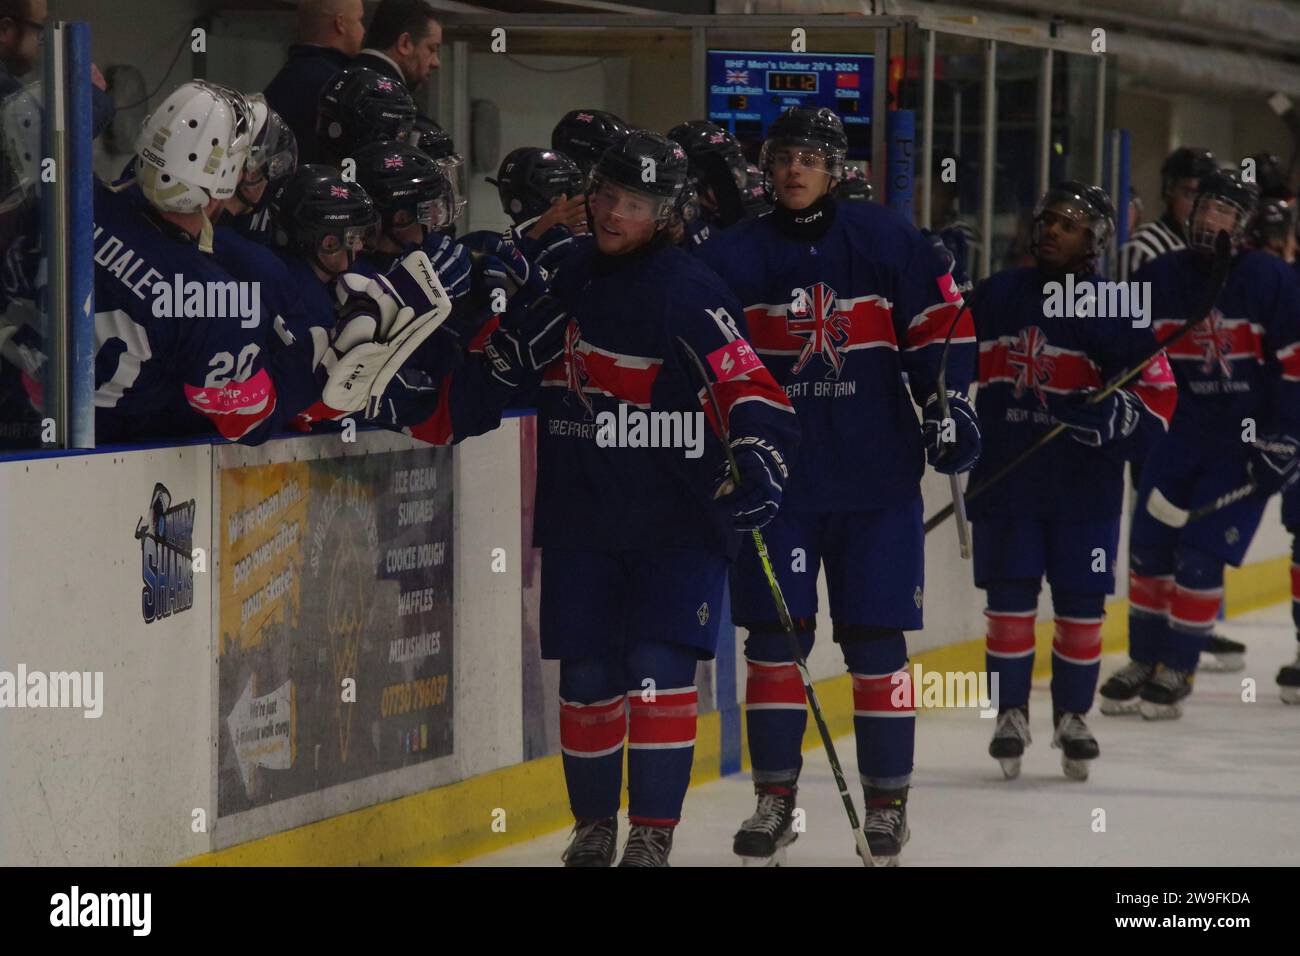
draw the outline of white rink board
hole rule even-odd
[[[156,481],[165,484],[175,504],[195,498],[194,546],[210,550],[210,446],[196,446],[0,463],[0,669],[15,672],[21,662],[31,671],[103,671],[103,715],[87,720],[80,710],[0,709],[0,861],[7,865],[145,865],[173,862],[208,849],[208,834],[191,832],[192,811],[209,808],[209,589],[206,574],[196,573],[192,608],[146,625],[141,610],[141,543],[133,537],[138,519],[147,514]]]

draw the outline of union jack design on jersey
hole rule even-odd
[[[1195,346],[1202,350],[1204,357],[1201,370],[1207,375],[1214,373],[1216,367],[1223,377],[1231,378],[1233,373],[1231,359],[1234,342],[1232,332],[1225,324],[1222,312],[1217,308],[1213,308],[1205,321],[1197,326],[1190,334]]]
[[[792,369],[792,374],[799,375],[814,356],[821,355],[830,367],[826,379],[838,379],[844,367],[844,357],[841,350],[849,342],[851,318],[839,309],[836,292],[824,283],[818,283],[802,291],[791,307],[786,326],[788,333],[807,340]]]
[[[1035,325],[1021,330],[1016,342],[1008,352],[1008,361],[1017,371],[1013,394],[1017,399],[1022,398],[1026,390],[1031,390],[1043,406],[1047,405],[1042,386],[1049,382],[1055,369],[1055,359],[1044,353],[1049,341],[1043,331]]]
[[[590,399],[585,391],[590,379],[585,356],[579,348],[581,337],[581,330],[576,320],[571,320],[566,329],[564,354],[563,358],[566,384],[571,395],[576,395],[585,410],[587,420],[594,419],[594,410]]]

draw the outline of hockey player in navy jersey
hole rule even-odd
[[[708,241],[711,235],[744,219],[744,208],[741,194],[746,180],[746,162],[739,142],[725,129],[707,120],[692,120],[680,124],[668,131],[668,137],[680,144],[688,157],[690,182],[698,208],[697,214],[689,218],[683,217],[683,240],[689,248],[697,247]]]
[[[945,263],[928,240],[890,209],[873,203],[836,204],[830,193],[842,172],[848,142],[841,121],[831,110],[796,108],[785,112],[772,124],[759,161],[777,205],[772,213],[723,231],[697,254],[720,274],[743,303],[751,341],[795,406],[803,437],[780,514],[766,532],[769,551],[805,654],[814,643],[818,566],[826,566],[834,633],[852,676],[859,773],[866,797],[865,834],[878,861],[894,863],[908,837],[906,803],[913,762],[914,712],[908,685],[905,631],[921,628],[924,557],[920,482],[927,458],[938,470],[953,474],[974,465],[980,446],[978,425],[966,392],[975,364],[973,331]],[[731,578],[733,618],[746,629],[748,739],[758,806],[735,837],[734,852],[749,859],[769,859],[796,835],[791,829],[806,717],[803,688],[756,554],[746,547]],[[945,339],[952,333],[946,380],[952,422],[943,421],[936,394]],[[924,427],[918,421],[913,399],[923,410]]]
[[[586,241],[587,229],[585,198],[585,177],[574,161],[558,151],[533,147],[522,147],[512,151],[503,160],[496,179],[487,180],[497,187],[503,211],[513,221],[509,233],[524,255],[531,261],[549,270],[557,268],[564,257]]]
[[[1055,618],[1052,660],[1053,747],[1060,748],[1066,776],[1084,780],[1100,748],[1083,719],[1091,708],[1099,674],[1105,598],[1114,591],[1126,459],[1143,453],[1166,432],[1176,398],[1175,382],[1163,354],[1154,359],[1137,383],[1089,405],[1089,393],[1156,350],[1155,338],[1139,316],[1078,316],[1059,308],[1065,296],[1105,302],[1096,265],[1114,232],[1114,212],[1108,195],[1099,188],[1068,180],[1046,192],[1033,216],[1033,265],[994,274],[976,290],[970,305],[980,349],[977,407],[984,445],[971,482],[982,482],[1008,464],[1059,421],[1069,430],[971,503],[975,584],[987,594],[987,670],[997,678],[999,715],[989,750],[1009,779],[1018,776],[1025,746],[1030,743],[1029,696],[1035,653],[1035,621],[1043,576],[1050,585]]]
[[[1295,481],[1300,441],[1300,290],[1291,269],[1281,259],[1242,247],[1243,234],[1256,206],[1257,189],[1226,170],[1203,177],[1188,225],[1188,248],[1156,258],[1132,278],[1150,283],[1155,335],[1164,340],[1189,320],[1204,320],[1167,350],[1178,382],[1179,400],[1169,433],[1154,446],[1144,467],[1130,539],[1130,662],[1101,687],[1103,714],[1140,713],[1147,719],[1178,718],[1192,684],[1200,653],[1221,607],[1224,564],[1239,565],[1260,521],[1267,498]],[[1155,490],[1176,507],[1190,510],[1250,481],[1256,493],[1176,529],[1160,522],[1147,509]],[[1207,317],[1189,314],[1206,291],[1214,241],[1221,230],[1231,235],[1234,256],[1225,285]]]
[[[267,438],[277,422],[278,394],[267,367],[264,340],[273,309],[211,257],[212,219],[234,192],[248,155],[247,129],[240,130],[237,113],[224,91],[195,80],[176,89],[144,123],[138,142],[135,176],[140,189],[115,192],[97,182],[95,189],[96,426],[98,441],[113,442],[216,433],[234,441],[257,442]],[[218,292],[220,309],[211,308]]]
[[[610,866],[616,855],[624,746],[628,746],[629,831],[620,866],[666,866],[690,777],[697,714],[696,665],[715,654],[723,590],[738,541],[735,529],[762,526],[776,513],[798,429],[789,401],[743,338],[739,304],[714,273],[666,241],[666,223],[685,181],[687,163],[680,147],[657,134],[637,130],[604,155],[593,171],[587,199],[594,241],[563,263],[547,296],[530,307],[556,319],[549,332],[513,339],[509,323],[488,342],[488,353],[504,378],[536,388],[539,444],[535,544],[542,548],[541,635],[543,657],[560,661],[561,746],[575,832],[563,859],[568,866]],[[683,341],[707,363],[724,420],[710,422],[705,390],[683,349]],[[727,429],[742,475],[739,487],[722,496],[728,473],[714,430]],[[558,327],[560,356],[548,364],[539,343],[553,341]]]

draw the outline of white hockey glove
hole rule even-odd
[[[367,419],[376,418],[385,389],[409,357],[441,324],[451,312],[451,301],[426,253],[419,251],[408,254],[389,274],[372,279],[350,272],[340,277],[336,285],[339,313],[331,343],[322,361],[328,372],[321,401],[342,413],[365,411]]]

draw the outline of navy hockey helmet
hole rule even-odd
[[[1034,208],[1032,242],[1036,256],[1043,221],[1047,215],[1060,216],[1087,229],[1090,235],[1087,257],[1093,265],[1103,253],[1115,232],[1115,211],[1109,195],[1104,189],[1075,180],[1065,180],[1050,188],[1040,199]]]
[[[678,210],[680,197],[688,178],[688,161],[680,145],[659,134],[644,130],[634,130],[618,145],[607,150],[592,171],[587,193],[589,217],[594,209],[609,208],[624,219],[651,219],[659,223],[666,223],[671,215]]]
[[[1253,183],[1243,182],[1239,174],[1233,169],[1219,169],[1200,179],[1198,195],[1193,205],[1187,226],[1188,246],[1203,252],[1213,253],[1217,236],[1220,231],[1227,231],[1234,251],[1240,247],[1248,224],[1254,215],[1259,201],[1259,188]]]
[[[349,265],[371,239],[380,220],[374,204],[359,184],[343,180],[338,170],[325,165],[306,165],[299,168],[276,188],[270,201],[271,240],[274,247],[310,259],[324,272],[334,274],[336,270],[326,268],[320,260],[321,255],[347,251]]]
[[[552,148],[573,160],[585,174],[589,173],[599,160],[606,150],[623,142],[631,131],[628,125],[613,113],[596,109],[579,109],[565,114],[553,129],[551,140]]]
[[[427,236],[429,232],[446,228],[454,222],[457,210],[455,190],[441,163],[408,143],[393,141],[381,141],[361,147],[355,154],[357,181],[370,197],[379,213],[382,233],[391,240],[400,244],[393,235],[392,229],[419,223]]]
[[[843,178],[832,191],[832,196],[838,201],[870,201],[873,197],[873,188],[871,183],[857,166],[845,165]]]
[[[365,67],[350,65],[341,70],[323,89],[318,100],[319,114],[317,128],[318,139],[334,158],[339,160],[351,156],[364,145],[381,140],[400,140],[410,136],[416,117],[416,107],[408,91],[402,83]]]
[[[495,180],[489,177],[486,181],[497,187],[503,211],[517,224],[541,215],[548,209],[554,200],[562,196],[571,197],[583,194],[585,186],[585,177],[574,161],[558,151],[536,147],[521,147],[510,152],[503,160]]]

